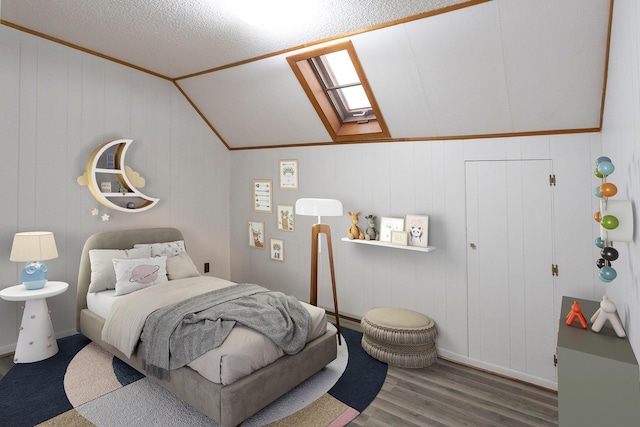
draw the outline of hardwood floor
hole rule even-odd
[[[13,360],[13,354],[7,354],[9,355],[4,355],[0,357],[0,380],[5,375],[14,364],[12,358]]]
[[[390,366],[385,382],[379,394],[364,412],[348,425],[351,427],[428,426],[470,426],[474,427],[489,426],[556,426],[558,422],[556,393],[453,363],[439,358],[433,366],[421,369],[406,369]],[[0,380],[13,365],[11,354],[0,358]]]
[[[440,359],[433,366],[421,369],[405,369],[390,366],[383,387],[370,406],[348,426],[352,427],[363,426],[371,427],[394,426],[552,426],[558,426],[557,393],[501,377]]]

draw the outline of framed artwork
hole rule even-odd
[[[406,215],[405,220],[405,231],[407,231],[409,235],[408,245],[411,246],[428,247],[428,228],[429,216],[423,215]]]
[[[391,231],[404,231],[404,218],[381,217],[380,224],[380,241],[387,242],[391,242]]]
[[[407,246],[408,244],[408,232],[404,231],[392,230],[391,233],[391,243],[394,244],[403,246]]]
[[[294,216],[294,209],[293,205],[277,205],[276,213],[277,215],[277,226],[278,230],[287,231],[295,231]]]
[[[104,193],[111,193],[112,189],[112,185],[111,182],[104,181],[100,183],[100,191]]]
[[[280,160],[279,165],[280,189],[298,189],[298,160]]]
[[[272,213],[272,180],[253,180],[253,192],[254,210],[255,212]]]
[[[284,260],[284,241],[280,239],[275,239],[271,238],[270,241],[270,258],[273,260],[283,262]]]
[[[248,221],[248,242],[250,247],[261,249],[264,249],[265,236],[264,235],[264,222],[258,221]]]

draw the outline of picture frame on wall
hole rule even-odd
[[[254,211],[257,212],[268,213],[272,213],[272,180],[253,180],[253,197]]]
[[[408,244],[408,232],[404,231],[392,230],[391,233],[391,241],[390,243],[397,245],[403,246],[407,246]]]
[[[277,205],[276,213],[277,217],[277,226],[278,230],[285,231],[295,231],[295,222],[294,209],[293,205]]]
[[[275,261],[284,262],[284,240],[271,238],[270,241],[270,258]]]
[[[428,247],[428,233],[429,215],[405,215],[405,229],[408,233],[408,246]]]
[[[260,221],[253,221],[249,220],[248,223],[248,242],[250,247],[260,249],[264,249],[265,233],[264,222]]]
[[[280,160],[279,165],[280,189],[298,189],[298,160]]]
[[[380,224],[380,242],[391,242],[391,231],[404,231],[404,218],[388,217],[381,217]]]

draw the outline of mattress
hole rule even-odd
[[[282,350],[264,335],[240,325],[236,325],[223,344],[191,362],[188,366],[195,370],[210,381],[221,384],[230,384],[247,375],[273,362],[285,354]],[[115,290],[106,290],[87,294],[87,305],[89,310],[106,319],[109,314],[111,307],[118,298],[127,296],[115,296]],[[324,334],[327,328],[326,314],[324,309],[301,302],[310,314],[312,322],[311,330],[307,342],[311,341]]]

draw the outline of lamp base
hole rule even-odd
[[[21,274],[21,279],[24,285],[27,290],[35,290],[44,288],[48,279],[48,268],[44,262],[37,261],[35,262],[27,262],[24,267]]]

